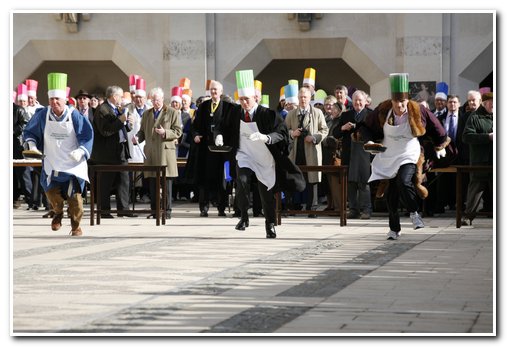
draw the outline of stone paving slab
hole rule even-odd
[[[402,237],[396,241],[386,241],[387,217],[380,214],[369,220],[349,220],[347,227],[340,227],[338,219],[330,217],[309,219],[304,216],[284,218],[276,240],[265,239],[263,218],[251,218],[251,226],[244,232],[233,230],[238,219],[214,217],[198,218],[197,205],[177,204],[167,225],[158,227],[143,217],[102,220],[101,226],[89,226],[86,218],[83,223],[84,237],[74,238],[68,236],[69,223],[66,219],[59,232],[50,231],[50,220],[40,218],[41,212],[14,210],[12,237],[12,333],[16,335],[73,334],[195,334],[204,335],[237,334],[438,334],[442,333],[496,335],[493,220],[484,218],[474,221],[474,227],[455,229],[453,217],[425,219],[426,228],[414,231],[408,218],[402,218]]]

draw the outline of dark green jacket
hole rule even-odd
[[[470,165],[474,166],[483,165],[493,165],[493,143],[489,138],[489,133],[493,132],[493,115],[488,113],[484,107],[480,106],[476,111],[470,114],[465,125],[462,137],[463,142],[469,144]],[[493,175],[485,173],[473,173],[471,176],[471,180],[491,180]]]

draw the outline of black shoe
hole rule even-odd
[[[235,228],[237,230],[245,230],[245,228],[249,226],[249,220],[248,218],[244,219],[242,217],[238,223]]]
[[[233,217],[239,217],[237,218],[241,217],[241,213],[239,211],[235,211],[233,215]]]
[[[317,218],[317,215],[315,214],[308,214],[308,218]]]
[[[102,219],[112,219],[114,218],[113,215],[109,214],[101,214],[100,217]]]
[[[200,213],[200,217],[208,217],[208,212],[206,211],[201,211]]]
[[[359,213],[349,212],[346,217],[348,219],[359,219],[360,216]]]
[[[139,216],[133,213],[118,213],[117,216],[120,217],[130,217],[132,218],[137,217]]]
[[[223,211],[219,211],[218,214],[219,217],[225,217],[226,215],[227,214]]]
[[[261,212],[257,212],[259,213],[253,213],[253,216],[256,217],[264,217],[264,214]]]
[[[50,211],[46,213],[41,217],[44,218],[53,218],[55,214],[53,211]]]
[[[266,238],[276,238],[276,233],[274,225],[274,223],[269,223],[271,224],[266,224]]]
[[[147,219],[156,218],[156,214],[152,214],[154,213],[150,214],[146,217]]]

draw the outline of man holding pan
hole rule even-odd
[[[44,156],[40,181],[47,198],[51,205],[54,213],[51,225],[53,231],[59,230],[62,224],[64,200],[67,200],[71,222],[71,236],[82,236],[82,231],[79,225],[83,214],[83,204],[81,194],[84,188],[85,182],[89,181],[87,162],[91,155],[93,143],[93,128],[89,121],[75,109],[70,110],[66,104],[66,97],[67,75],[63,73],[49,73],[48,78],[48,88],[49,106],[38,109],[24,130],[23,139],[28,150],[24,151],[25,155],[35,155]]]

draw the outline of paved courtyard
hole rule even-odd
[[[395,241],[386,241],[387,219],[386,214],[375,214],[371,220],[349,220],[347,227],[340,227],[336,217],[307,218],[302,216],[284,218],[277,229],[278,239],[265,239],[263,218],[252,218],[246,231],[235,231],[236,217],[218,217],[213,208],[208,218],[199,218],[197,204],[178,203],[165,226],[155,226],[155,221],[144,217],[103,219],[100,226],[89,226],[89,211],[85,212],[82,237],[69,237],[70,221],[66,218],[60,231],[51,231],[50,220],[41,218],[43,211],[14,210],[12,238],[12,331],[15,335],[74,334],[156,334],[169,335],[264,334],[268,335],[319,334],[339,335],[354,334],[453,334],[494,336],[496,332],[494,246],[493,219],[478,218],[472,227],[455,228],[454,214],[449,213],[439,218],[425,218],[426,228],[414,231],[408,217],[402,217],[402,237]]]

